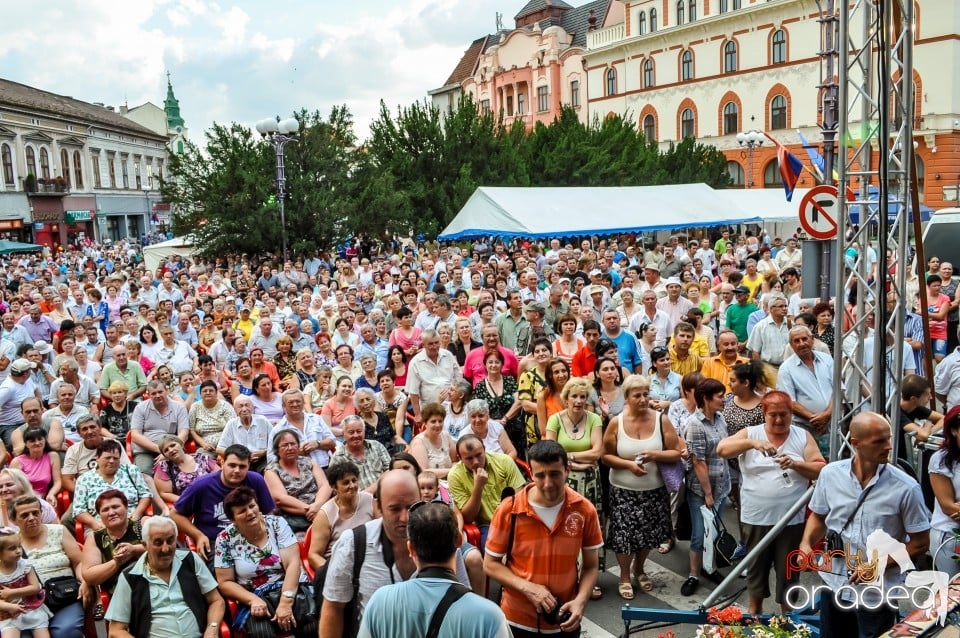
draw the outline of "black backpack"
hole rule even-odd
[[[360,625],[359,580],[360,572],[366,555],[366,529],[364,524],[353,529],[354,561],[352,576],[353,597],[344,607],[343,628],[342,638],[356,638]],[[316,607],[318,614],[322,611],[323,595],[323,589],[326,579],[329,560],[316,571],[314,582],[314,591],[316,598]]]

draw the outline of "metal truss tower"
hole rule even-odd
[[[913,171],[915,103],[912,60],[914,15],[914,0],[841,0],[835,12],[830,0],[822,16],[824,70],[830,72],[821,85],[825,141],[834,141],[826,132],[832,109],[836,109],[836,156],[825,147],[826,175],[829,180],[835,166],[838,179],[841,225],[835,259],[838,278],[836,293],[836,332],[833,408],[830,431],[830,461],[844,456],[850,418],[865,409],[887,414],[896,429],[899,417],[899,388],[906,305],[906,277],[910,257],[909,233]],[[877,338],[871,355],[863,344],[875,325]],[[849,224],[851,210],[859,213],[858,225]],[[838,67],[836,81],[832,76],[832,60]],[[895,273],[890,275],[888,257],[895,265]],[[852,202],[842,195],[848,191],[853,193]],[[896,455],[897,439],[895,435],[893,459]],[[838,25],[835,41],[830,37]]]

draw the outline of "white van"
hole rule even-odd
[[[953,264],[955,274],[960,270],[960,208],[947,208],[936,211],[927,223],[923,231],[923,250],[926,260],[935,255],[942,261],[948,261]]]

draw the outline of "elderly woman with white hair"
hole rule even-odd
[[[460,431],[457,441],[468,434],[474,434],[482,440],[486,451],[506,454],[515,460],[518,455],[517,451],[503,427],[498,421],[490,419],[490,407],[485,399],[473,399],[467,403],[466,410],[468,416],[469,424]]]
[[[398,431],[391,422],[387,414],[382,410],[382,406],[377,402],[375,394],[371,388],[360,388],[353,394],[353,400],[358,414],[365,424],[365,439],[380,442],[391,455],[397,452],[405,450],[407,444],[402,437],[402,431]]]

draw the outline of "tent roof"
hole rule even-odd
[[[31,253],[41,251],[43,247],[39,245],[30,243],[25,243],[7,240],[0,240],[0,254],[25,253]]]
[[[795,188],[791,203],[786,201],[783,187],[779,186],[774,188],[728,189],[722,191],[722,195],[747,211],[753,212],[765,221],[774,222],[795,220],[799,224],[799,204],[803,197],[811,189],[803,188]]]
[[[710,226],[761,221],[761,215],[726,196],[732,191],[717,191],[703,183],[693,184],[631,187],[542,187],[528,188],[482,187],[477,189],[454,219],[440,235],[441,240],[453,240],[487,236],[504,236],[545,237],[600,233],[634,232]]]

